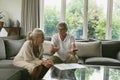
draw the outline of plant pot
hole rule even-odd
[[[3,27],[4,23],[5,22],[0,21],[0,27]]]

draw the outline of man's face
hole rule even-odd
[[[63,26],[58,26],[58,32],[61,36],[65,35],[67,31],[66,28],[62,27]]]

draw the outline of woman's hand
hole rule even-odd
[[[54,62],[51,60],[46,60],[41,63],[41,64],[48,68],[49,68],[54,65]]]

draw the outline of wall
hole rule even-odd
[[[21,6],[22,0],[0,0],[0,10],[3,10],[7,12],[9,18],[14,22],[17,20],[19,20],[21,23]]]

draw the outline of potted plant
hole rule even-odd
[[[0,13],[0,27],[3,27],[4,23],[4,18],[5,16],[1,10]]]

